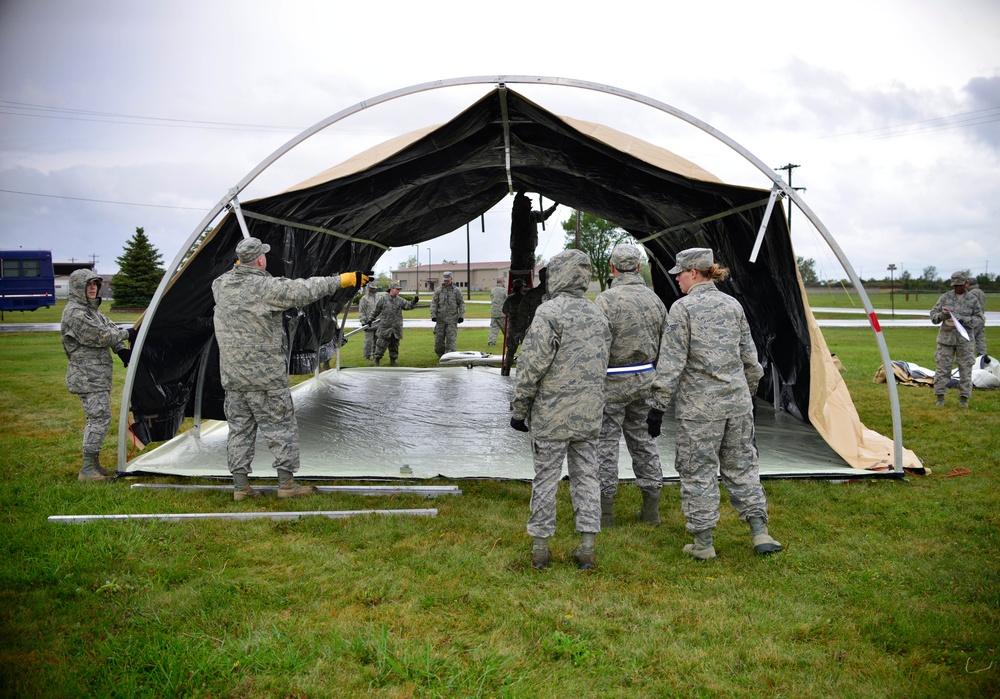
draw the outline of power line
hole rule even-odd
[[[142,207],[197,211],[205,211],[208,207],[188,207],[140,203],[105,200],[89,198],[56,195],[36,193],[5,189],[0,189],[0,192],[30,196],[68,200],[96,203],[100,203]]]
[[[0,114],[24,117],[150,126],[220,130],[269,131],[299,133],[306,127],[209,121],[149,116],[67,108],[5,100],[0,100]],[[380,129],[341,129],[327,129],[323,132],[360,134],[399,133],[395,131]]]
[[[1000,105],[977,110],[910,122],[821,137],[819,140],[854,140],[886,138],[922,133],[932,131],[981,125],[1000,121]]]

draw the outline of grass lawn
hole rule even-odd
[[[84,486],[75,482],[84,417],[78,399],[64,390],[65,359],[56,333],[0,334],[0,470],[0,696],[49,697],[631,697],[996,697],[1000,688],[1000,392],[975,392],[970,410],[958,411],[953,391],[946,410],[934,409],[929,389],[900,387],[906,445],[924,459],[934,475],[896,480],[767,482],[772,532],[787,548],[772,558],[753,555],[747,530],[726,505],[716,535],[717,561],[699,564],[680,551],[686,536],[677,487],[664,488],[661,527],[640,526],[624,514],[639,507],[638,491],[629,484],[618,494],[620,527],[598,536],[598,568],[576,571],[569,554],[576,543],[567,484],[561,484],[553,566],[544,572],[530,569],[525,529],[531,484],[488,480],[460,481],[464,496],[436,498],[325,495],[289,502],[270,497],[236,504],[223,492],[133,492],[125,482]],[[47,523],[51,514],[310,510],[427,507],[439,509],[437,518],[365,517],[337,520],[316,517],[296,521],[108,522],[74,526]],[[871,382],[880,363],[869,329],[826,329],[828,343],[845,365],[845,375],[864,423],[884,433],[890,432],[886,387]],[[885,333],[893,358],[932,365],[934,328],[887,328]],[[401,363],[422,367],[434,364],[430,330],[406,330]],[[123,369],[118,367],[112,428],[105,445],[105,464],[113,462]],[[459,348],[485,349],[486,329],[460,329]],[[361,341],[346,345],[343,365],[360,365]],[[1000,332],[990,327],[987,341],[998,347]],[[446,410],[462,410],[460,396]]]

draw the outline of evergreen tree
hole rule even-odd
[[[126,243],[124,253],[115,260],[119,266],[119,273],[114,276],[112,281],[114,300],[111,308],[147,308],[164,273],[161,254],[152,246],[142,227],[137,227],[134,236]]]
[[[580,233],[580,250],[586,253],[591,261],[593,278],[599,281],[601,291],[605,290],[607,280],[610,275],[610,256],[613,249],[618,243],[631,242],[631,236],[625,231],[614,224],[589,213],[581,212]],[[574,210],[568,219],[561,223],[565,233],[565,248],[570,249],[576,248],[576,220],[577,214]]]

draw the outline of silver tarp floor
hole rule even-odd
[[[509,428],[509,405],[516,377],[503,377],[497,367],[388,368],[331,370],[291,388],[301,435],[301,478],[496,478],[529,480],[534,476],[528,435]],[[757,416],[757,438],[762,475],[777,477],[856,477],[867,472],[850,468],[811,427],[765,405]],[[201,439],[195,439],[190,430],[128,462],[127,472],[197,477],[229,477],[226,461],[227,422],[207,421],[202,424]],[[671,481],[678,478],[673,466],[673,421],[667,418],[659,441],[664,478]],[[258,439],[252,477],[275,478],[272,458],[264,442]],[[632,480],[631,460],[622,441],[620,478]]]

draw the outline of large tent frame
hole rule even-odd
[[[891,373],[891,362],[884,336],[869,298],[846,256],[828,229],[794,189],[784,182],[779,175],[737,142],[708,124],[668,104],[624,89],[586,81],[554,77],[502,75],[455,78],[424,83],[389,92],[353,105],[322,120],[288,141],[268,156],[223,196],[195,228],[172,262],[154,294],[139,330],[134,349],[135,355],[140,358],[152,319],[163,297],[181,270],[187,254],[209,225],[225,210],[233,211],[245,238],[250,236],[240,208],[239,196],[256,178],[281,157],[311,137],[347,117],[380,104],[419,93],[458,86],[493,83],[501,91],[511,84],[551,85],[595,91],[646,105],[688,123],[726,145],[764,174],[772,183],[771,194],[751,257],[752,262],[757,255],[777,197],[781,195],[793,203],[808,219],[826,242],[843,267],[863,304],[873,330],[881,359],[887,375]],[[127,370],[122,396],[119,427],[118,472],[125,473],[129,435],[128,415],[139,362],[132,362]],[[899,476],[903,471],[903,450],[899,402],[895,383],[887,382],[893,430],[892,469]],[[199,368],[195,392],[195,431],[200,427],[200,406],[207,356],[207,348]],[[510,156],[510,145],[508,140],[504,146],[508,186],[513,189]]]

